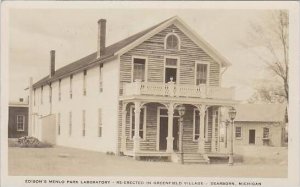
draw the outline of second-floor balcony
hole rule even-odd
[[[142,95],[149,96],[154,96],[177,97],[185,97],[194,98],[213,99],[217,99],[232,100],[234,96],[234,87],[228,88],[224,88],[216,86],[199,85],[177,84],[173,82],[166,83],[154,82],[142,82],[140,80],[130,83],[124,83],[124,89],[123,96],[138,96]]]

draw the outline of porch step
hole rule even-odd
[[[198,153],[184,153],[183,155],[183,159],[185,164],[208,164],[209,162],[208,160],[204,158],[202,154]],[[180,155],[179,156],[180,158]]]

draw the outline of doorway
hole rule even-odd
[[[160,151],[165,151],[167,148],[168,127],[168,114],[167,116],[168,111],[167,109],[161,108],[160,108],[158,112],[159,112],[159,135],[158,139],[159,145],[158,147]],[[178,111],[175,110],[173,120],[173,138],[174,136],[173,145],[173,150],[178,151],[179,149],[179,131],[178,120],[179,118]]]
[[[249,144],[255,144],[255,130],[251,129],[253,130],[249,130]]]

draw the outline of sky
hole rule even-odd
[[[173,16],[177,15],[185,22],[196,32],[232,63],[223,76],[222,87],[235,87],[236,100],[246,100],[253,94],[253,83],[265,78],[268,73],[263,66],[263,64],[256,55],[240,44],[249,40],[249,26],[251,22],[258,22],[269,12],[266,10],[245,10],[183,9],[102,9],[76,9],[54,8],[50,9],[11,9],[9,17],[9,101],[16,101],[22,97],[26,98],[28,93],[24,89],[28,87],[29,77],[33,77],[33,82],[37,81],[49,73],[50,54],[50,50],[56,50],[56,69],[70,63],[96,51],[97,47],[97,20],[103,18],[107,20],[106,44],[107,46],[111,44],[154,25]]]

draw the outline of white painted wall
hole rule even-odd
[[[61,117],[61,134],[56,136],[57,137],[56,141],[57,145],[93,150],[104,152],[116,152],[117,146],[118,109],[119,78],[119,58],[110,62],[105,63],[103,67],[103,92],[100,94],[99,87],[99,66],[97,66],[87,70],[86,84],[87,95],[83,96],[83,71],[73,75],[73,97],[71,100],[69,96],[70,78],[68,77],[61,80],[61,101],[58,101],[58,81],[52,83],[52,113],[56,115],[56,133],[58,132],[57,121],[57,114],[60,113]],[[47,115],[50,113],[49,90],[48,86],[44,86],[44,104],[40,105],[40,88],[36,90],[36,104],[33,108],[33,113],[37,113],[35,126],[41,126],[41,121],[38,116],[43,115]],[[98,109],[102,108],[102,137],[98,137]],[[82,111],[86,110],[86,131],[85,136],[82,136]],[[69,112],[72,111],[72,133],[70,137],[69,133]],[[38,129],[36,136],[38,137]]]

